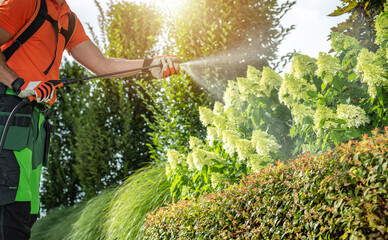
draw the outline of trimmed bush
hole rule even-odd
[[[383,134],[379,134],[374,130],[372,138],[365,135],[360,142],[349,142],[318,156],[306,154],[286,164],[279,162],[274,166],[270,166],[263,169],[257,174],[245,177],[239,184],[231,185],[224,190],[188,201],[182,201],[170,205],[148,215],[145,227],[146,239],[388,239],[388,169],[388,126]]]

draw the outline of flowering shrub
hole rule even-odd
[[[269,166],[261,170],[257,174],[246,177],[238,184],[231,185],[227,188],[216,193],[209,194],[189,201],[183,200],[148,214],[145,227],[146,239],[329,239],[388,239],[388,126],[383,134],[379,134],[375,130],[372,137],[364,136],[360,143],[351,141],[321,155],[314,156],[304,155],[286,164],[280,163],[276,166]]]
[[[279,102],[278,92],[282,82],[282,77],[269,68],[264,68],[262,72],[249,66],[246,78],[239,78],[235,81],[230,81],[224,95],[224,104],[216,102],[212,110],[203,106],[199,108],[201,122],[207,129],[206,141],[203,141],[195,137],[190,137],[190,152],[184,154],[172,149],[168,149],[168,162],[166,171],[172,185],[171,188],[174,198],[178,199],[213,191],[224,188],[226,182],[232,183],[240,180],[243,175],[258,171],[264,166],[272,162],[276,159],[286,159],[286,153],[293,148],[290,137],[287,137],[291,116],[290,110]]]
[[[388,103],[388,66],[387,57],[388,35],[386,30],[388,26],[388,13],[382,13],[377,20],[377,42],[382,46],[376,53],[368,51],[354,38],[334,32],[331,37],[334,54],[320,53],[317,59],[301,54],[295,54],[290,73],[282,77],[266,66],[260,71],[252,67],[248,68],[246,77],[230,81],[224,95],[224,103],[215,103],[213,110],[203,107],[199,108],[201,122],[207,129],[207,136],[205,141],[192,137],[190,141],[190,152],[180,153],[169,149],[169,162],[167,170],[173,196],[177,199],[225,188],[225,182],[233,183],[241,179],[242,175],[258,171],[264,166],[277,160],[284,160],[306,151],[319,152],[350,140],[360,139],[364,133],[368,133],[373,129],[388,125],[387,109]]]

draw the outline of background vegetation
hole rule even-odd
[[[278,237],[284,234],[294,237],[304,236],[317,237],[385,237],[387,224],[377,219],[387,217],[382,203],[388,200],[384,183],[386,179],[386,135],[379,135],[349,147],[344,146],[323,157],[322,153],[346,141],[358,139],[375,128],[382,128],[387,125],[387,109],[388,3],[383,13],[380,4],[369,1],[346,1],[332,15],[348,12],[362,20],[364,13],[372,16],[369,26],[375,30],[357,28],[358,33],[352,32],[360,22],[340,26],[338,32],[331,33],[332,53],[320,53],[317,58],[294,53],[291,72],[282,76],[275,72],[279,59],[276,55],[277,46],[290,29],[283,29],[278,21],[294,3],[287,2],[279,6],[276,1],[267,1],[268,7],[260,1],[234,1],[216,8],[210,1],[188,1],[182,12],[166,13],[164,21],[156,17],[153,6],[123,2],[111,2],[108,13],[101,10],[100,21],[104,35],[102,47],[107,56],[141,58],[164,52],[177,53],[199,65],[188,65],[187,72],[167,79],[129,79],[108,81],[102,80],[80,86],[79,91],[60,92],[63,101],[56,110],[58,118],[56,126],[63,131],[53,137],[52,157],[45,181],[42,202],[49,214],[38,222],[33,231],[33,239],[58,239],[54,232],[42,230],[44,221],[50,222],[64,212],[63,224],[72,217],[73,223],[61,233],[61,239],[137,239],[144,237],[144,220],[147,213],[165,205],[177,215],[173,216],[163,209],[149,215],[147,229],[149,239],[177,231],[185,237],[243,234]],[[287,195],[290,201],[280,201],[276,209],[268,196],[256,191],[258,185],[269,181],[277,187],[287,187],[277,183],[274,178],[283,182],[287,179],[292,187],[309,186],[303,189],[295,188],[301,195]],[[221,199],[228,193],[232,194],[230,203],[236,200],[236,206],[221,205],[222,212],[211,221],[205,219],[213,215],[211,208],[206,215],[198,215],[202,210]],[[74,77],[85,74],[75,63],[65,63],[63,73]],[[204,222],[200,224],[214,223],[212,228],[184,228],[196,220],[184,214],[191,212]],[[340,208],[344,202],[356,207],[363,201],[369,201],[368,209]],[[253,220],[248,232],[239,232],[240,220]],[[372,185],[372,196],[362,195],[352,187],[361,185],[366,192]],[[317,188],[334,176],[340,188],[334,188],[327,181],[327,188]],[[240,184],[252,186],[252,191],[240,198],[243,193]],[[212,69],[208,59],[222,67],[220,70]],[[295,212],[289,216],[284,215],[285,206]],[[299,160],[287,160],[302,153],[306,154]],[[144,43],[145,48],[134,49],[133,44]],[[81,200],[85,203],[68,208],[63,208]],[[253,208],[260,210],[260,214],[247,213]],[[315,204],[328,205],[324,208],[314,209]],[[319,219],[319,210],[329,218]],[[370,33],[375,37],[369,41],[364,41]],[[141,167],[152,162],[145,170],[136,171]],[[169,44],[160,44],[167,35]],[[138,12],[151,14],[146,19]],[[243,63],[244,69],[224,66],[239,66]],[[228,56],[222,65],[223,53]],[[294,188],[280,190],[290,193]],[[301,204],[292,206],[293,199]],[[145,34],[140,36],[134,31],[141,31]],[[282,221],[291,225],[278,225]],[[263,31],[256,31],[261,24]],[[263,57],[272,61],[262,62]],[[257,221],[264,223],[257,228]],[[310,225],[311,218],[316,225]],[[289,232],[287,226],[294,226]],[[123,183],[120,187],[109,189]],[[243,176],[258,173],[250,177]],[[320,228],[329,224],[329,228]]]

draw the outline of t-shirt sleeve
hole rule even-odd
[[[85,41],[90,40],[90,39],[86,34],[81,22],[79,21],[78,17],[76,17],[76,21],[77,21],[75,30],[66,48],[66,50],[70,53],[71,48],[72,48]]]
[[[19,31],[29,20],[32,16],[34,12],[36,5],[36,0],[4,0],[0,5],[0,26],[12,36],[15,36]]]

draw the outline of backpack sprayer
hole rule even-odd
[[[73,79],[52,80],[48,81],[53,84],[55,88],[58,88],[72,84],[82,81],[91,80],[91,79],[104,78],[111,77],[111,76],[125,73],[138,71],[150,69],[151,68],[162,67],[161,63],[160,65],[156,65],[138,68],[121,71],[110,73],[81,78]],[[8,131],[13,120],[17,112],[25,105],[35,100],[34,96],[30,96],[25,98],[19,103],[14,107],[7,119],[6,123],[5,123],[3,132],[1,136],[0,145],[0,155],[2,153],[7,135]]]

